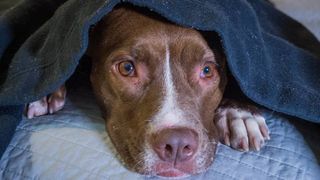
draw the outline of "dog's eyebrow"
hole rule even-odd
[[[213,63],[217,66],[219,66],[219,61],[217,59],[218,57],[216,55],[214,50],[206,50],[203,55],[202,58],[203,61],[209,61]]]
[[[109,60],[110,58],[111,63],[114,63],[121,60],[133,60],[135,59],[131,56],[130,51],[129,51],[125,49],[119,49],[117,50],[116,50],[109,55],[108,58]]]
[[[215,65],[218,70],[219,68],[220,70],[221,66],[214,58],[214,61],[210,61],[209,62],[214,64]],[[208,61],[204,61],[207,62],[208,62]]]
[[[130,50],[130,54],[135,60],[135,61],[147,63],[150,58],[155,57],[159,57],[159,58],[164,55],[157,47],[153,47],[152,45],[145,44],[141,44],[139,45],[134,47]]]
[[[221,65],[218,63],[217,62],[213,62],[218,70],[222,69],[221,68]]]

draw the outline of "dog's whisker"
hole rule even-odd
[[[138,152],[137,158],[135,158],[139,160],[133,165],[133,169],[137,170],[138,169],[144,168],[143,164],[144,166],[144,161],[143,154],[141,151],[139,154]]]

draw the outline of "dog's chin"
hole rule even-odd
[[[214,161],[207,161],[206,164],[200,167],[196,167],[194,162],[187,162],[179,164],[173,166],[170,164],[163,162],[156,162],[154,166],[148,171],[141,169],[140,169],[136,172],[149,176],[156,176],[164,178],[178,178],[178,179],[187,177],[205,172],[212,163]],[[212,159],[214,158],[209,158]]]
[[[190,162],[188,162],[181,164],[177,164],[174,166],[171,165],[173,164],[169,164],[164,162],[159,162],[158,164],[157,162],[153,168],[153,174],[157,176],[166,177],[174,177],[178,178],[182,177],[186,177],[191,175],[196,174],[194,163]]]
[[[184,178],[198,173],[192,172],[187,172],[180,170],[176,168],[161,168],[163,169],[159,169],[155,170],[155,169],[150,171],[142,170],[140,169],[135,171],[143,175],[154,177],[169,178]]]
[[[158,171],[157,176],[171,178],[184,178],[189,176],[193,174],[186,173],[176,169],[167,169],[169,170],[159,172]]]

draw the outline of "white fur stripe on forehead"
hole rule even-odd
[[[164,73],[165,79],[165,92],[166,97],[165,97],[170,103],[170,105],[174,105],[173,104],[175,100],[175,90],[172,75],[170,65],[170,50],[168,45],[166,45],[165,63]]]
[[[164,78],[163,87],[164,95],[163,99],[159,112],[154,116],[152,125],[151,125],[153,130],[158,129],[165,128],[163,127],[177,126],[175,125],[183,126],[185,121],[183,121],[183,112],[180,108],[178,103],[177,102],[177,95],[173,80],[173,78],[170,64],[170,50],[168,45],[167,45],[165,50],[166,50],[165,56],[164,71],[163,76],[164,74]]]

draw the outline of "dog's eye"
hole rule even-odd
[[[133,62],[129,61],[122,61],[124,62],[120,62],[118,65],[118,69],[119,73],[123,76],[133,76],[135,71],[135,66],[134,68]]]
[[[201,72],[200,75],[201,78],[212,78],[215,74],[215,67],[214,63],[206,63],[203,67]]]

